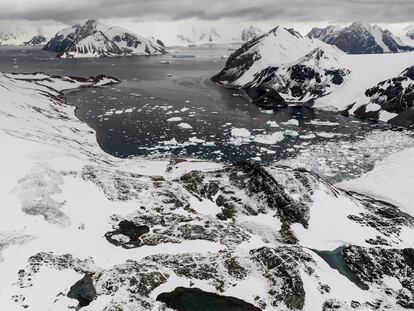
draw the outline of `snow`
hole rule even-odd
[[[250,131],[244,128],[232,128],[231,131],[231,135],[234,137],[249,138],[251,135]]]
[[[186,123],[179,123],[177,126],[182,129],[191,129],[193,128],[190,124]]]
[[[270,120],[265,123],[271,127],[275,128],[279,127],[279,126],[276,121],[272,121]]]
[[[347,106],[359,100],[359,98],[365,98],[365,91],[370,88],[383,81],[397,76],[408,67],[414,63],[414,52],[408,52],[406,53],[394,53],[362,55],[347,55],[343,56],[343,67],[351,70],[351,73],[342,85],[334,91],[316,100],[314,107],[320,109],[335,111],[345,110]]]
[[[260,134],[255,136],[253,140],[255,142],[261,144],[273,145],[283,140],[284,138],[284,136],[282,132],[274,132],[276,133],[268,134]]]
[[[410,148],[391,155],[376,164],[373,170],[356,179],[339,183],[338,185],[344,189],[356,191],[394,204],[401,208],[404,212],[414,216],[414,208],[412,202],[412,194],[414,182],[414,148]]]
[[[68,80],[42,81],[42,75],[35,75],[37,81],[24,81],[22,75],[13,78],[0,73],[0,95],[2,102],[0,109],[0,138],[5,147],[0,154],[0,194],[3,215],[0,219],[0,273],[1,277],[0,304],[4,310],[12,311],[22,309],[11,297],[16,294],[24,294],[28,304],[27,310],[71,310],[76,302],[66,298],[67,291],[83,274],[73,269],[59,269],[43,266],[31,278],[35,286],[21,287],[16,284],[18,271],[27,267],[28,259],[39,252],[50,252],[56,255],[70,254],[82,260],[92,270],[110,268],[130,260],[143,260],[147,256],[159,254],[190,254],[194,256],[220,256],[226,246],[218,242],[206,240],[183,240],[178,243],[160,243],[154,246],[147,245],[134,249],[117,248],[104,239],[104,234],[113,229],[111,218],[115,215],[122,218],[140,215],[140,206],[148,207],[142,215],[150,214],[158,208],[169,214],[187,215],[194,210],[192,222],[204,223],[217,221],[215,214],[222,211],[213,198],[200,200],[182,188],[182,184],[174,182],[184,174],[194,170],[212,172],[223,168],[223,164],[183,159],[171,160],[117,159],[103,152],[97,144],[94,131],[75,117],[73,107],[67,106],[55,97],[60,94],[49,87],[50,83],[62,89],[83,86],[92,86],[91,82],[82,83]],[[290,227],[301,243],[296,246],[310,253],[315,263],[314,270],[321,278],[308,275],[304,267],[299,267],[306,292],[305,311],[321,305],[321,296],[318,290],[320,283],[327,283],[331,288],[330,296],[352,300],[369,299],[371,294],[364,292],[327,265],[322,259],[305,248],[330,249],[350,243],[367,246],[365,239],[383,234],[350,220],[349,215],[358,215],[367,210],[344,192],[335,189],[318,180],[310,195],[309,225],[307,229],[296,223]],[[275,211],[268,210],[266,214],[261,212],[256,215],[237,215],[233,223],[222,221],[221,225],[242,227],[249,239],[230,251],[245,258],[243,264],[249,265],[248,276],[239,282],[230,279],[220,294],[234,296],[256,304],[255,295],[268,299],[270,285],[248,258],[251,249],[263,246],[280,246],[276,239],[283,224]],[[161,267],[161,273],[171,275],[164,284],[149,294],[153,298],[162,291],[171,290],[178,286],[189,286],[191,280],[196,287],[214,292],[218,290],[209,281],[178,277],[167,268]],[[170,191],[185,196],[191,206],[178,207],[165,202],[153,209],[155,197],[160,195],[160,188],[152,189],[149,178],[162,177]],[[139,180],[147,187],[134,199],[124,201],[110,199],[110,195],[117,196],[115,184],[122,181],[121,174],[134,174],[133,180]],[[279,183],[286,186],[286,192],[299,201],[298,189],[290,188],[296,172],[276,167],[266,171]],[[249,140],[267,137],[276,140],[283,137],[281,132],[253,135],[246,128],[231,128],[233,139]],[[392,163],[398,164],[401,172],[406,163],[408,168],[414,167],[414,148],[383,166],[388,169]],[[394,248],[413,247],[413,228],[405,227],[403,234],[403,242],[385,237]],[[89,306],[87,310],[102,310],[112,297],[103,294]],[[80,177],[85,168],[96,168],[98,183]],[[401,190],[401,198],[407,195],[412,178],[407,170],[398,174],[408,182]],[[235,196],[246,202],[252,199],[248,194],[237,192]],[[399,288],[396,279],[389,279],[385,281],[391,288]],[[188,140],[195,143],[208,143],[194,135]],[[176,138],[163,142],[167,146],[178,145]],[[396,184],[389,187],[401,187],[402,181],[392,178]],[[268,310],[279,310],[268,303]],[[386,172],[384,176],[394,176]],[[385,189],[388,185],[378,186]],[[32,205],[41,202],[38,207]]]
[[[167,118],[167,122],[178,122],[182,121],[182,118],[180,117],[173,117],[168,119]]]
[[[236,81],[231,84],[235,86],[241,86],[246,84],[253,80],[255,74],[270,66],[277,67],[281,65],[296,61],[305,55],[317,48],[322,48],[335,54],[340,55],[344,54],[342,51],[331,45],[325,43],[317,39],[310,39],[306,37],[303,37],[298,34],[293,35],[286,29],[282,27],[276,27],[261,38],[259,42],[250,49],[248,53],[257,53],[260,55],[260,59],[254,62],[252,66]]]

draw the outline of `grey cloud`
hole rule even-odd
[[[43,0],[39,1],[23,0],[1,0],[0,5],[0,19],[52,20],[69,23],[90,18],[133,18],[139,20],[178,20],[192,18],[204,20],[237,19],[256,21],[290,21],[295,22],[318,21],[328,21],[340,23],[345,23],[357,20],[382,23],[413,22],[414,0],[306,0],[239,0],[235,1],[229,0],[88,0],[84,1],[76,0]]]

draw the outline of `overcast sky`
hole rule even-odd
[[[29,23],[50,34],[64,26],[82,22],[90,18],[99,19],[109,24],[124,26],[143,35],[155,35],[162,39],[186,30],[192,27],[213,27],[222,31],[239,31],[243,27],[253,25],[265,30],[275,27],[276,25],[293,27],[299,31],[304,33],[314,26],[324,26],[328,24],[346,24],[356,21],[376,23],[398,32],[414,24],[414,0],[0,0],[0,30],[8,25],[23,25]],[[49,27],[45,30],[45,24]]]
[[[109,18],[133,18],[140,21],[161,20],[181,20],[191,18],[212,21],[222,19],[240,19],[248,21],[267,21],[274,20],[298,22],[321,21],[330,21],[340,23],[345,23],[358,20],[381,23],[396,23],[413,22],[414,10],[414,0],[409,0],[0,0],[0,19],[56,20],[60,22],[71,23],[92,17],[104,19]]]

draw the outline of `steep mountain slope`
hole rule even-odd
[[[325,50],[322,48],[317,48],[293,63],[288,63],[279,67],[268,67],[256,75],[250,84],[243,86],[254,103],[268,108],[273,107],[296,104],[304,105],[307,104],[312,104],[314,100],[325,95],[330,92],[337,86],[341,85],[346,77],[351,72],[347,69],[341,68],[341,53],[336,53],[330,50]]]
[[[414,40],[414,28],[413,28],[409,30],[408,30],[406,34],[406,36],[413,40]]]
[[[414,65],[405,70],[398,76],[379,83],[366,91],[364,95],[360,97],[357,101],[348,107],[345,112],[355,115],[372,119],[381,120],[398,125],[402,125],[408,127],[414,127]]]
[[[69,77],[61,78],[38,74],[0,74],[0,94],[3,102],[0,108],[0,138],[8,147],[0,153],[0,196],[2,200],[4,217],[0,218],[0,286],[0,305],[6,310],[166,310],[165,297],[173,291],[211,293],[208,300],[200,300],[204,304],[221,296],[239,298],[227,298],[227,303],[236,303],[240,311],[241,300],[245,302],[241,310],[409,310],[413,302],[414,219],[394,206],[365,196],[340,190],[308,171],[243,163],[233,166],[190,160],[155,161],[132,159],[116,159],[102,152],[97,145],[93,131],[74,117],[74,107],[66,106],[61,89],[112,84],[118,81],[105,76],[87,79]]]
[[[332,37],[336,35],[343,29],[341,26],[337,25],[331,25],[324,28],[320,28],[316,27],[312,28],[310,32],[308,33],[307,37],[311,38],[315,38],[321,40],[325,42],[329,40]]]
[[[336,26],[329,26],[325,28],[315,28],[310,31],[307,36],[311,38],[317,38],[325,42],[336,46],[345,52],[351,54],[364,54],[387,53],[397,53],[401,52],[414,51],[414,48],[403,44],[400,39],[396,37],[389,31],[383,29],[376,25],[371,25],[358,22],[355,22],[349,26],[342,29]]]
[[[118,26],[110,27],[95,20],[89,20],[83,25],[75,25],[58,32],[45,46],[44,49],[58,53],[58,57],[92,57],[111,56],[134,55],[149,55],[166,53],[166,47],[158,40],[142,37]]]
[[[267,33],[246,43],[229,57],[223,70],[218,74],[212,78],[214,82],[227,86],[243,86],[249,83],[253,80],[255,75],[268,67],[277,67],[283,64],[295,61],[319,47],[329,50],[336,51],[337,49],[319,40],[314,40],[303,37],[297,32],[292,29],[287,29],[280,27],[276,27]]]
[[[33,37],[28,41],[24,42],[24,45],[34,45],[32,46],[44,45],[47,41],[47,39],[42,35],[37,35]]]

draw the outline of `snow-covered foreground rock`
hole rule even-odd
[[[412,308],[414,303],[414,219],[392,205],[338,189],[309,172],[282,167],[262,167],[256,164],[242,163],[232,166],[192,160],[162,160],[116,159],[102,152],[95,141],[94,132],[74,117],[74,108],[66,105],[61,90],[108,85],[119,81],[105,76],[87,79],[50,77],[39,73],[30,75],[0,75],[0,138],[4,147],[0,155],[0,197],[2,204],[2,216],[0,220],[0,306],[5,310],[169,310],[161,300],[178,287],[193,288],[227,297],[235,297],[244,301],[243,310],[402,310]]]
[[[275,108],[288,105],[307,105],[320,109],[347,112],[354,106],[351,112],[358,116],[392,122],[397,125],[410,126],[414,117],[412,106],[410,68],[414,61],[414,52],[370,55],[348,55],[331,45],[318,40],[305,37],[291,29],[277,27],[265,34],[248,42],[230,56],[223,70],[211,79],[221,86],[244,89],[255,104],[269,108]],[[382,91],[377,89],[395,83],[394,87]],[[337,30],[327,29],[325,36]],[[398,101],[401,96],[405,98],[402,102]],[[400,95],[397,101],[394,95]],[[322,33],[317,35],[323,37]]]
[[[145,38],[118,26],[107,26],[95,20],[89,20],[83,25],[75,25],[60,31],[45,45],[44,49],[50,51],[58,53],[58,57],[68,58],[69,57],[103,57],[131,55],[157,55],[166,53],[166,48],[162,42],[153,38]]]
[[[380,120],[399,125],[403,125],[407,127],[414,127],[414,65],[405,70],[398,76],[379,83],[379,84],[369,89],[354,103],[347,108],[346,112],[363,117]]]

